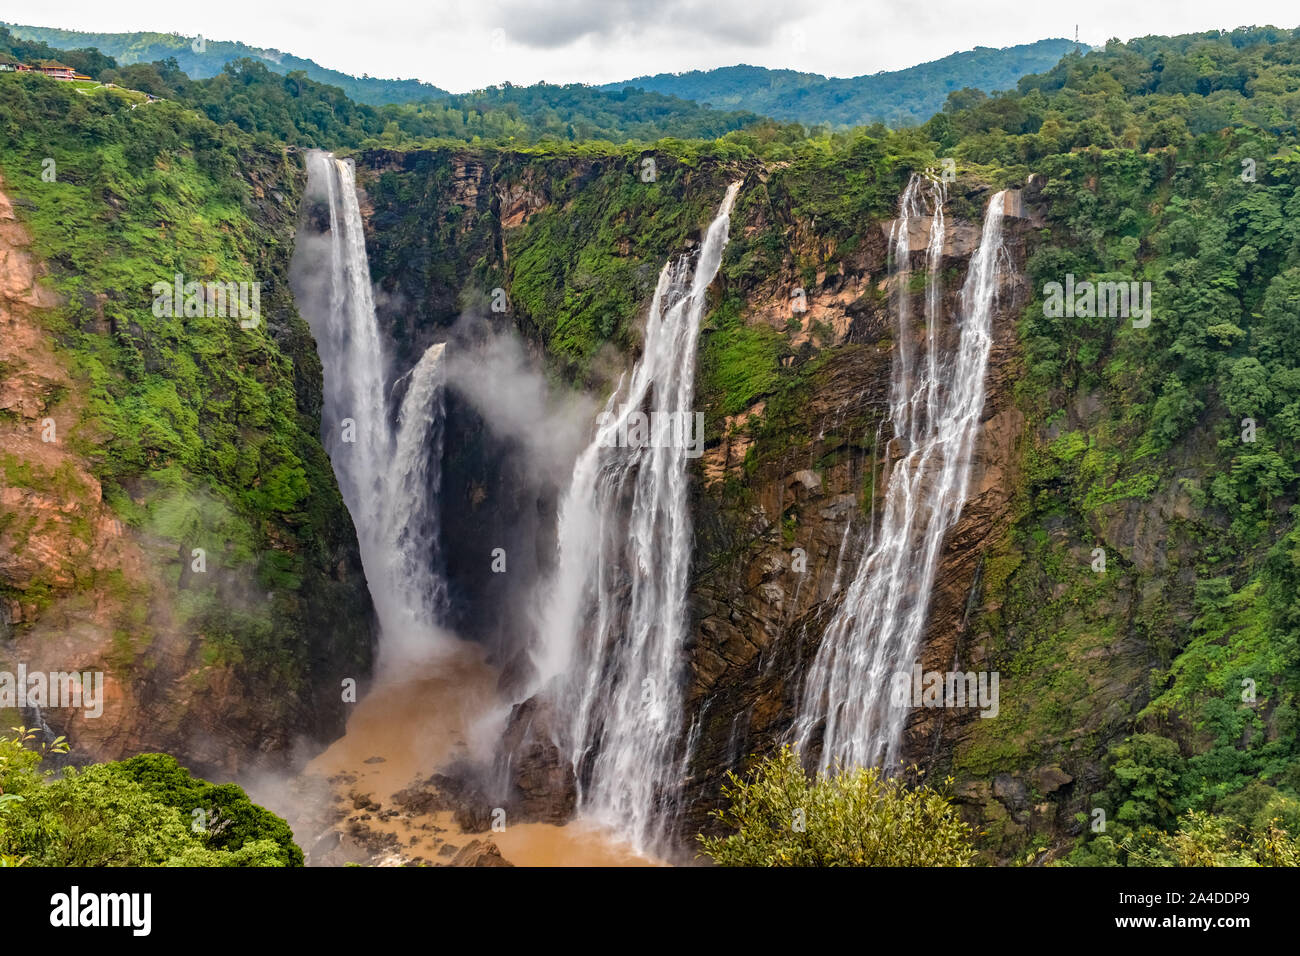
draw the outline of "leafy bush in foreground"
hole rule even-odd
[[[30,749],[35,733],[16,727],[13,737],[0,737],[0,865],[77,866],[301,866],[304,858],[284,820],[251,802],[238,785],[214,785],[192,776],[169,755],[152,754],[55,773],[39,768],[44,754],[67,752],[61,739],[52,748]],[[194,809],[203,809],[203,817],[195,817]]]
[[[884,776],[877,768],[856,769],[808,778],[795,751],[788,747],[759,763],[747,781],[728,773],[729,783],[721,791],[732,805],[714,812],[715,818],[736,831],[726,836],[698,836],[704,853],[723,866],[967,866],[972,859],[971,830],[944,795],[926,786],[908,787],[900,778]]]

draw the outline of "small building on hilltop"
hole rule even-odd
[[[36,69],[44,75],[55,79],[71,81],[78,78],[78,75],[72,67],[57,61],[47,60],[38,63]]]

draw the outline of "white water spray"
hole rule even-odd
[[[717,273],[728,237],[730,212],[740,185],[732,183],[704,239],[693,269],[688,256],[668,263],[661,271],[650,309],[641,358],[610,397],[593,441],[578,458],[558,516],[558,566],[551,581],[533,658],[539,686],[547,685],[562,721],[560,746],[569,754],[580,777],[579,813],[621,833],[643,853],[659,845],[665,832],[665,807],[680,781],[682,696],[687,587],[692,533],[687,499],[686,442],[650,442],[619,448],[619,436],[629,433],[629,416],[650,409],[684,418],[694,398],[696,348],[708,287]]]
[[[431,346],[408,375],[400,409],[394,417],[384,351],[376,316],[352,164],[320,151],[306,156],[310,188],[322,190],[329,206],[329,294],[327,302],[308,292],[297,297],[316,341],[324,372],[324,443],[357,531],[363,566],[380,625],[382,665],[389,668],[438,648],[441,636],[438,626],[446,611],[446,584],[440,570],[436,500],[440,477],[443,406],[442,343]]]
[[[896,763],[908,709],[890,704],[890,680],[893,673],[910,670],[919,650],[944,537],[960,514],[966,498],[972,452],[984,403],[984,387],[1003,251],[1002,226],[1005,192],[997,192],[989,202],[978,249],[972,258],[961,294],[959,337],[954,355],[941,355],[939,268],[945,232],[942,187],[914,176],[902,195],[893,237],[899,323],[889,413],[900,458],[887,472],[887,488],[880,511],[880,524],[833,619],[827,627],[806,681],[793,735],[802,752],[809,752],[821,729],[820,769]],[[918,362],[911,354],[913,332],[909,315],[910,227],[924,213],[923,192],[928,192],[931,211],[927,248],[926,351]]]

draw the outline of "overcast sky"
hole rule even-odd
[[[498,83],[571,82],[604,83],[650,73],[683,71],[744,63],[845,77],[901,68],[978,46],[1006,46],[1054,36],[1073,37],[1076,21],[1083,42],[1234,27],[1248,23],[1295,27],[1300,23],[1297,0],[1257,0],[1237,4],[1216,0],[1101,0],[1070,4],[1038,0],[980,0],[966,3],[884,2],[877,0],[517,0],[229,0],[191,5],[165,0],[64,0],[40,5],[27,0],[0,0],[0,20],[97,32],[149,30],[180,33],[280,49],[353,74],[418,78],[457,93]]]

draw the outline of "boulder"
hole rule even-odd
[[[464,847],[458,851],[451,861],[450,866],[475,867],[509,867],[514,865],[503,858],[498,847],[490,841],[482,840],[473,840]]]
[[[514,819],[563,825],[572,818],[577,802],[577,782],[573,766],[554,743],[552,731],[554,717],[550,704],[535,696],[514,707],[508,720],[503,739],[504,769],[510,784],[509,808]]]

